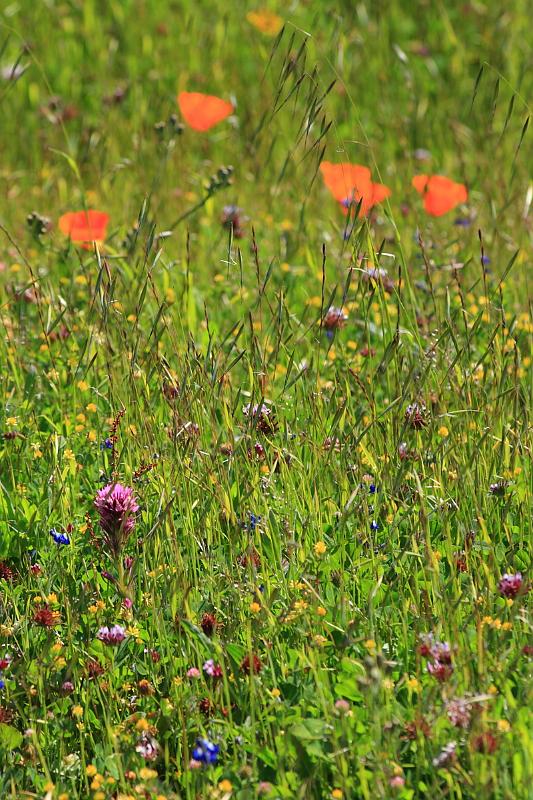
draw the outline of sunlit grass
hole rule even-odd
[[[81,3],[12,4],[1,12],[2,201],[0,208],[1,407],[0,412],[0,796],[62,798],[404,798],[527,798],[531,759],[528,718],[531,642],[527,612],[531,531],[531,398],[530,229],[528,16],[517,2],[504,11],[490,4],[438,6],[302,3],[270,9],[282,17],[248,15],[248,4],[87,1]],[[392,191],[364,217],[344,213],[322,183],[321,161],[363,164]],[[176,99],[179,90],[211,93],[234,104],[234,113],[204,134],[182,124]],[[440,217],[429,216],[411,182],[415,174],[443,174],[468,187],[468,200]],[[110,220],[98,246],[82,247],[60,216],[84,209],[103,210]],[[126,531],[95,496],[115,483],[131,489],[139,507]],[[220,747],[211,764],[195,764],[199,737]],[[120,489],[117,506],[134,507]]]

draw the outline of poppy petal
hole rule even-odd
[[[413,187],[421,194],[423,194],[425,190],[429,180],[429,176],[422,174],[413,177],[412,182]]]
[[[70,238],[73,242],[85,244],[92,242],[103,242],[106,237],[107,226],[109,221],[109,215],[104,212],[91,210],[87,211],[82,210],[77,212],[68,212],[60,217],[58,224],[59,229],[62,233]]]
[[[267,9],[263,9],[263,10],[251,11],[246,14],[247,21],[263,34],[270,36],[274,36],[278,34],[283,24],[283,19],[273,12]]]
[[[347,162],[336,164],[327,161],[323,161],[320,166],[320,170],[325,184],[335,199],[341,202],[352,199],[363,192],[364,188],[368,190],[371,185],[371,174],[369,169],[361,165],[353,164]]]
[[[177,98],[178,104],[182,115],[185,121],[192,129],[203,132],[207,131],[214,126],[226,118],[233,112],[234,108],[233,104],[218,97],[196,92],[180,92]]]
[[[391,194],[391,190],[382,184],[372,182],[370,168],[347,162],[336,164],[325,161],[320,164],[320,169],[325,184],[333,196],[342,206],[345,214],[350,204],[355,205],[361,201],[360,216],[364,216],[376,204],[381,202]]]
[[[424,198],[424,206],[427,213],[433,216],[441,216],[453,209],[459,204],[467,201],[468,197],[468,192],[465,184],[457,183],[443,175],[436,175],[429,177],[426,175],[418,175],[413,178],[412,183],[414,187]]]
[[[390,188],[385,185],[378,183],[373,183],[372,186],[373,191],[372,194],[372,205],[374,205],[382,202],[392,194]]]

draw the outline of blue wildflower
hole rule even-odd
[[[192,752],[192,757],[195,761],[209,765],[217,763],[220,746],[214,744],[207,739],[198,738],[196,742],[196,746]]]
[[[102,450],[107,449],[113,449],[113,443],[111,439],[110,438],[106,438],[100,445],[100,449]]]
[[[61,533],[57,532],[55,528],[50,529],[50,534],[58,545],[70,545],[70,540],[69,536],[65,533]]]
[[[0,676],[0,690],[3,690],[5,687],[5,682]]]
[[[261,516],[253,514],[254,513],[249,513],[249,522],[246,526],[249,530],[253,532],[260,523],[262,518]]]
[[[375,494],[377,490],[376,485],[372,483],[369,486],[369,493],[371,494]]]
[[[483,266],[487,265],[491,263],[491,260],[489,256],[485,255],[484,254],[481,258],[481,262]]]
[[[370,527],[372,531],[376,531],[379,529],[379,525],[377,521],[373,520],[370,525]]]

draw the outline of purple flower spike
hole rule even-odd
[[[106,544],[115,556],[119,554],[135,525],[135,515],[139,508],[133,491],[130,487],[126,487],[118,484],[109,484],[97,492],[94,504],[99,514],[99,520]]]
[[[513,599],[521,592],[523,585],[523,578],[521,573],[518,572],[514,574],[504,574],[500,580],[498,586],[500,592],[504,597]],[[528,588],[525,587],[524,591],[527,592]]]
[[[119,625],[115,625],[111,627],[105,626],[100,628],[97,634],[97,638],[105,644],[115,646],[121,643],[127,636],[125,628]]]

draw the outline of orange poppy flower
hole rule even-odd
[[[346,213],[350,203],[356,204],[361,202],[360,216],[365,216],[374,205],[381,202],[391,195],[391,190],[385,185],[372,182],[370,169],[364,166],[347,162],[336,164],[325,161],[319,166],[326,186],[337,201],[341,203]]]
[[[109,215],[100,211],[91,210],[87,211],[69,212],[60,217],[58,222],[58,226],[61,232],[70,238],[72,242],[80,244],[87,249],[91,249],[93,242],[102,243],[105,241]]]
[[[180,92],[177,99],[180,110],[185,121],[192,129],[203,132],[207,131],[214,126],[229,116],[234,110],[233,104],[218,97],[196,92]]]
[[[454,208],[461,203],[466,202],[468,197],[467,187],[463,184],[457,183],[444,176],[438,175],[428,176],[423,174],[415,176],[412,180],[412,184],[417,191],[424,197],[424,206],[427,213],[433,216],[441,216]]]
[[[263,9],[255,11],[251,11],[246,14],[247,21],[262,33],[268,36],[274,36],[278,34],[283,24],[283,19],[273,12],[267,9]]]

